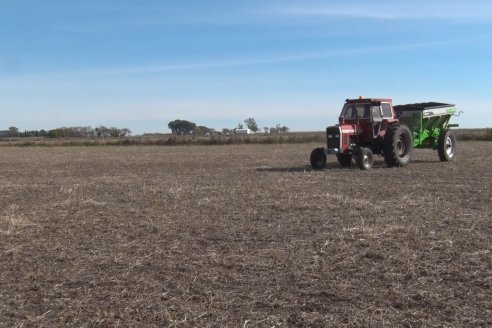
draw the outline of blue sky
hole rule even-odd
[[[465,114],[452,120],[464,127],[492,127],[491,111],[488,99],[492,92],[492,2],[483,0],[346,1],[234,0],[139,0],[87,0],[83,1],[33,0],[0,0],[0,130],[12,125],[21,129],[49,129],[64,126],[108,125],[129,128],[136,134],[147,132],[168,132],[167,122],[179,118],[218,129],[233,127],[248,117],[254,117],[260,126],[288,125],[293,131],[323,130],[327,125],[335,124],[344,99],[361,96],[393,98],[395,104],[426,101],[454,102]]]

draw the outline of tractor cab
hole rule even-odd
[[[359,99],[347,99],[339,117],[339,121],[340,125],[348,124],[353,125],[358,135],[360,135],[363,140],[371,140],[377,138],[380,134],[383,120],[393,120],[394,116],[391,99],[386,99],[364,98],[360,97]]]

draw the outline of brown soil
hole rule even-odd
[[[492,325],[492,172],[492,142],[460,142],[457,162],[440,163],[436,151],[416,150],[412,163],[406,168],[386,168],[380,160],[371,171],[341,169],[334,158],[329,158],[328,170],[311,171],[308,165],[309,155],[315,144],[188,147],[101,147],[3,148],[0,154],[0,323],[1,327],[58,326],[98,327],[114,326],[177,327],[314,327],[337,326],[365,327],[402,326],[484,327]]]

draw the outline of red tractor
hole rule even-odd
[[[456,111],[454,105],[439,103],[422,103],[397,106],[393,107],[391,99],[361,98],[357,99],[347,99],[339,118],[339,124],[326,128],[327,148],[316,148],[311,152],[310,161],[313,169],[323,169],[326,164],[326,154],[335,154],[340,164],[345,168],[357,164],[360,169],[366,170],[372,168],[374,155],[382,155],[388,167],[403,166],[409,163],[413,147],[424,148],[431,148],[439,150],[439,158],[444,161],[449,161],[454,159],[456,147],[456,141],[454,136],[448,128],[455,125],[448,124],[450,118]]]

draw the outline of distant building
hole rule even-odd
[[[235,134],[247,134],[247,135],[251,134],[251,130],[249,129],[235,129]]]

